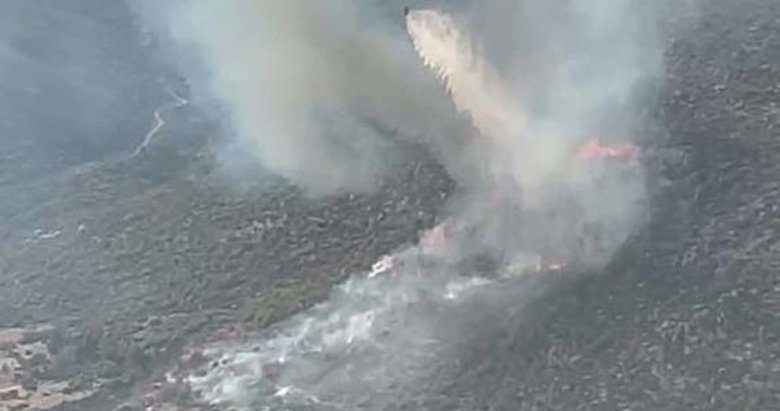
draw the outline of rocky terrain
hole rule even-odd
[[[0,138],[0,409],[110,410],[122,403],[127,411],[141,403],[124,401],[133,393],[139,398],[164,387],[162,374],[183,357],[182,347],[218,337],[231,337],[267,326],[326,298],[332,286],[353,273],[367,270],[380,256],[416,241],[420,232],[434,224],[455,187],[442,168],[425,152],[412,147],[378,192],[313,200],[286,182],[256,170],[258,177],[227,184],[215,158],[209,126],[197,123],[198,113],[188,106],[169,111],[167,124],[143,152],[132,155],[153,123],[153,111],[171,99],[163,88],[164,70],[149,66],[127,71],[146,73],[131,84],[146,84],[133,104],[118,99],[116,109],[131,113],[119,127],[121,145],[98,138],[107,129],[68,131],[81,145],[52,144],[41,131],[36,139]],[[388,409],[603,410],[771,410],[780,405],[780,295],[778,146],[780,86],[780,3],[769,0],[704,2],[683,33],[668,39],[667,80],[657,109],[647,114],[663,123],[669,138],[651,143],[647,150],[683,150],[684,165],[662,170],[667,181],[656,188],[651,223],[624,247],[605,271],[562,281],[543,279],[551,290],[529,300],[523,310],[507,306],[484,311],[472,322],[483,326],[463,329],[458,361],[439,365],[435,377],[400,396]],[[127,11],[70,0],[61,7],[94,16],[114,37],[102,37],[107,51],[121,43],[143,56],[143,48],[130,23],[119,24]],[[144,60],[126,55],[102,57],[120,66]],[[54,17],[24,14],[40,25]],[[34,99],[16,108],[20,114],[36,104]]]

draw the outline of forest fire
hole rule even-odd
[[[641,150],[639,146],[629,143],[608,144],[596,139],[589,141],[576,152],[576,158],[588,162],[602,160],[610,160],[628,163],[633,166],[641,157]],[[420,237],[420,246],[423,253],[428,254],[435,254],[443,252],[452,243],[463,228],[463,222],[454,217],[450,217],[422,233]],[[537,271],[559,271],[566,267],[567,263],[559,261],[545,261],[545,256],[539,256],[540,262],[537,266]],[[391,257],[386,257],[376,264],[372,272],[383,272],[392,271],[395,260]],[[485,206],[490,207],[501,201],[505,201],[506,196],[496,189],[490,197],[485,199]]]
[[[592,139],[577,151],[577,158],[584,159],[610,159],[632,161],[637,161],[641,155],[641,151],[639,147],[631,143],[605,144],[597,139]]]
[[[608,144],[596,139],[589,141],[576,152],[575,158],[587,162],[603,160],[615,161],[633,166],[641,158],[641,151],[640,147],[631,143],[624,143]],[[440,255],[447,252],[448,248],[462,236],[465,227],[464,222],[456,217],[452,216],[429,229],[421,233],[419,244],[422,253],[428,255]],[[570,264],[566,261],[548,260],[548,256],[540,255],[536,257],[537,262],[533,265],[535,272],[555,272],[563,270]],[[398,260],[392,256],[385,256],[374,265],[370,273],[371,277],[381,274],[392,273],[398,269]],[[498,189],[493,191],[489,197],[485,198],[484,207],[492,207],[505,200],[507,196]]]

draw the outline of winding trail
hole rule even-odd
[[[165,126],[166,122],[163,116],[164,111],[177,109],[189,104],[188,100],[180,96],[169,87],[166,87],[166,91],[175,99],[172,102],[164,104],[154,111],[154,126],[148,131],[140,145],[135,149],[129,158],[135,158],[145,151],[157,135]]]

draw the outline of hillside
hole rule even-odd
[[[170,100],[164,86],[171,77],[163,68],[139,62],[149,59],[126,10],[86,6],[86,2],[71,0],[61,8],[94,19],[104,49],[96,61],[111,60],[117,78],[104,81],[123,86],[98,103],[109,112],[126,112],[95,129],[65,129],[52,110],[34,118],[43,130],[3,130],[0,148],[0,364],[12,356],[10,347],[41,341],[48,351],[42,363],[28,359],[17,372],[0,372],[0,386],[19,383],[31,392],[48,382],[66,382],[62,392],[90,392],[57,405],[62,409],[111,409],[132,393],[142,396],[176,360],[181,349],[229,332],[243,335],[282,320],[327,298],[332,286],[367,268],[383,255],[416,241],[420,232],[437,222],[456,186],[430,154],[416,147],[398,146],[406,154],[376,193],[312,199],[287,182],[256,168],[239,182],[227,177],[217,161],[213,129],[192,106],[170,111],[167,124],[146,151],[132,155],[153,123],[153,111]],[[780,404],[780,185],[777,178],[780,168],[780,3],[770,0],[703,2],[691,28],[668,40],[667,80],[657,107],[647,114],[664,125],[666,140],[649,142],[646,151],[683,153],[674,164],[650,164],[665,180],[654,185],[651,222],[620,251],[604,272],[532,280],[546,290],[526,297],[529,282],[508,283],[499,295],[508,303],[456,314],[457,357],[433,367],[434,378],[401,387],[381,409],[602,410],[770,410]],[[48,24],[60,17],[31,13],[22,2],[10,2],[4,18],[24,16],[37,24]],[[3,107],[5,115],[27,115],[45,96]],[[5,87],[1,92],[22,96],[26,91]],[[137,94],[133,99],[116,99],[130,90]],[[23,133],[35,139],[9,138]],[[42,324],[46,332],[30,331]]]

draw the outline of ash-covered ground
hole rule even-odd
[[[168,386],[163,374],[181,361],[182,349],[220,341],[244,340],[316,304],[328,300],[335,285],[366,271],[382,256],[408,247],[446,214],[445,204],[457,187],[431,153],[416,145],[398,142],[399,160],[376,193],[313,199],[294,186],[247,162],[242,181],[226,175],[217,155],[222,144],[208,116],[189,105],[177,105],[176,96],[188,96],[181,80],[158,62],[125,6],[70,0],[47,6],[20,1],[4,3],[0,17],[57,31],[1,31],[24,56],[59,62],[72,54],[61,78],[39,83],[31,66],[0,64],[10,82],[0,82],[2,115],[36,127],[0,127],[0,409],[136,409],[163,404],[193,404],[193,398]],[[780,75],[780,4],[769,0],[715,1],[701,3],[688,28],[666,39],[666,79],[658,106],[646,113],[664,124],[667,137],[644,148],[648,153],[675,153],[646,159],[655,172],[650,223],[624,245],[603,272],[547,277],[501,283],[496,303],[435,314],[440,308],[426,307],[420,318],[448,319],[440,334],[451,338],[446,352],[425,367],[425,377],[387,388],[386,394],[354,400],[361,409],[630,410],[769,410],[780,404],[780,296],[777,221],[780,210],[777,176]],[[155,124],[155,109],[166,122],[142,150],[137,150]],[[90,55],[75,53],[69,46],[91,41]],[[95,105],[75,105],[86,99]]]

